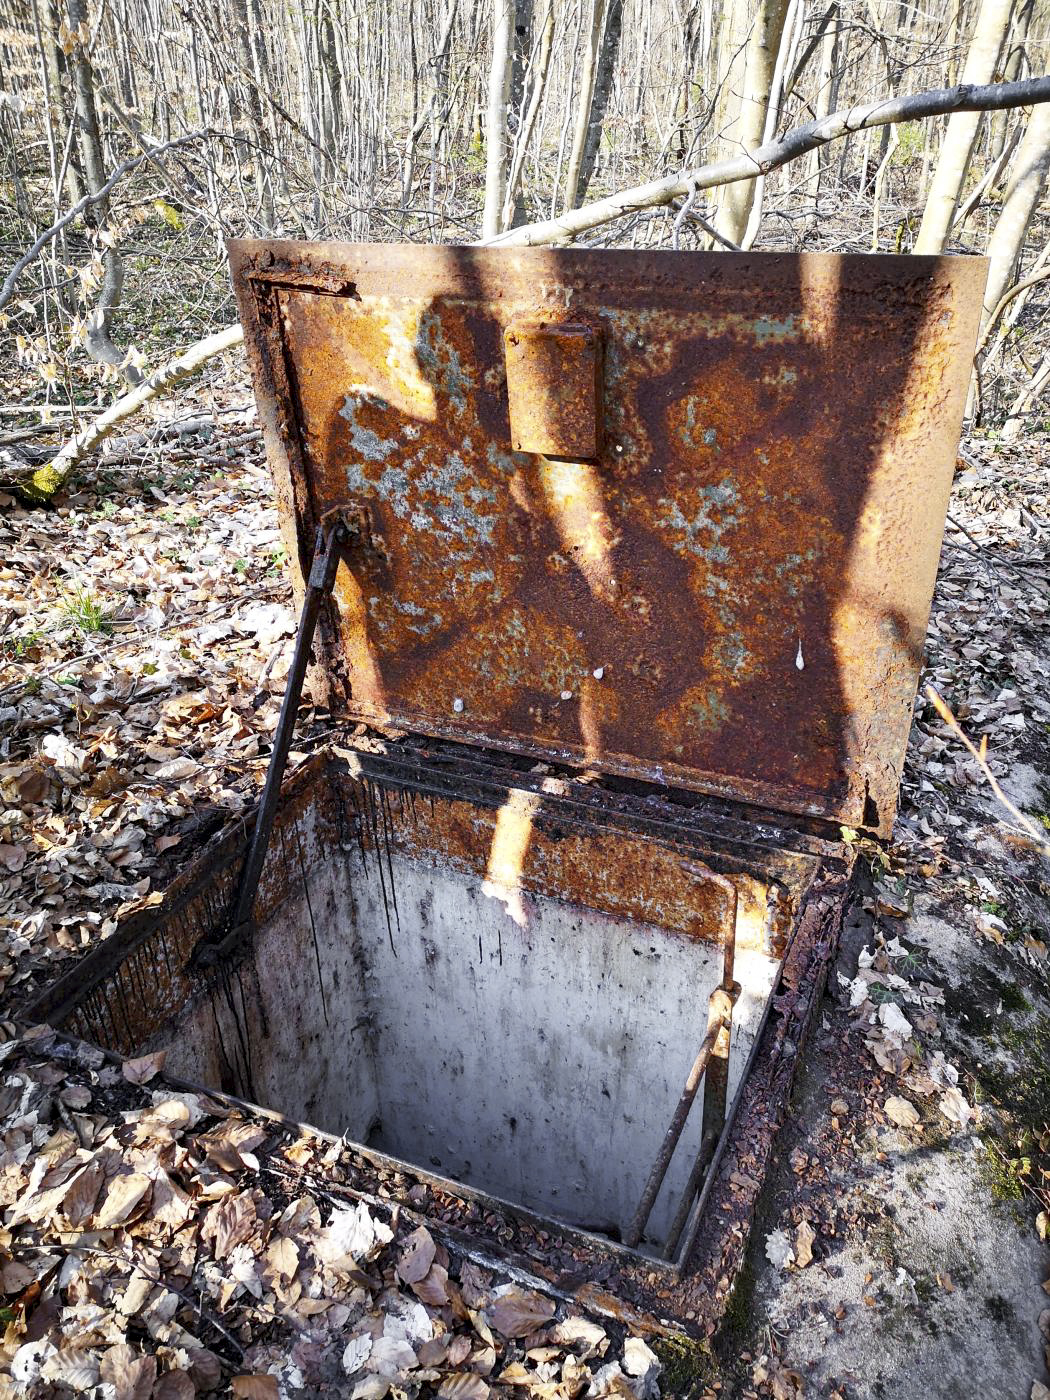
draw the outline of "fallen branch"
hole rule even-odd
[[[992,771],[987,759],[987,736],[982,736],[980,747],[975,746],[963,730],[953,712],[932,685],[926,685],[925,690],[926,695],[947,727],[959,740],[975,760],[997,799],[1045,854],[1050,855],[1050,843],[1045,835],[1006,795]]]
[[[570,241],[577,234],[643,208],[665,205],[688,194],[692,188],[704,189],[763,176],[833,140],[864,129],[964,111],[994,111],[1050,101],[1050,76],[1016,82],[982,85],[960,85],[897,98],[889,98],[844,109],[789,131],[784,137],[733,158],[669,176],[619,192],[558,216],[513,229],[485,242],[490,246],[529,246]]]
[[[12,483],[20,495],[29,502],[39,504],[50,499],[68,476],[73,467],[114,431],[117,425],[133,415],[149,401],[167,392],[177,384],[198,372],[208,361],[243,342],[243,332],[240,324],[234,324],[199,341],[160,367],[133,389],[119,398],[83,430],[67,442],[48,464],[38,469],[26,480]]]

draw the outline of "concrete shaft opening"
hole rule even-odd
[[[254,1096],[282,1113],[577,1227],[620,1238],[639,1201],[654,1158],[707,1028],[708,999],[723,974],[719,949],[689,936],[553,900],[523,895],[514,911],[473,877],[418,864],[399,855],[382,863],[353,852],[309,875],[309,895],[262,926],[255,939],[243,1012],[251,1044]],[[738,976],[744,989],[735,1012],[730,1057],[730,1095],[740,1077],[777,964],[754,949],[741,954]],[[646,1230],[646,1241],[661,1248],[700,1146],[704,1089],[702,1085]],[[217,1035],[208,1014],[182,1041],[203,1050]],[[237,1031],[220,1023],[215,1054],[229,1053]]]
[[[561,1224],[672,1257],[719,1133],[742,1077],[780,965],[778,924],[790,916],[785,883],[738,872],[731,882],[689,852],[634,831],[603,829],[543,812],[543,795],[510,789],[497,806],[382,789],[344,776],[333,782],[342,818],[329,820],[333,786],[316,781],[277,820],[256,923],[232,960],[193,970],[154,1008],[138,1007],[120,1052],[164,1048],[168,1072],[228,1092],[418,1169]],[[161,945],[187,918],[176,911],[157,929],[145,976],[142,942],[80,1002],[81,1028],[97,1040],[107,998],[121,1002],[124,978],[154,984],[171,957]],[[697,1081],[664,1174],[654,1187],[649,1181],[711,1026],[711,1008],[725,977],[728,937],[736,989],[719,1059]],[[220,882],[213,876],[195,898],[209,905]],[[648,1183],[653,1199],[631,1236]]]

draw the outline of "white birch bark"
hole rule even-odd
[[[1013,175],[1007,187],[1001,212],[989,242],[988,253],[991,264],[984,300],[983,323],[988,320],[1011,281],[1028,228],[1045,189],[1050,168],[1050,105],[1040,105],[1033,109],[1016,158]]]
[[[486,117],[486,175],[482,238],[492,238],[502,232],[502,217],[505,204],[509,158],[507,124],[507,111],[511,77],[512,35],[514,12],[513,0],[493,0],[493,40]]]
[[[728,159],[761,146],[775,65],[781,42],[789,0],[735,0],[727,23],[719,70],[725,89],[724,121],[718,144],[718,156]],[[746,231],[754,197],[754,184],[749,181],[721,189],[712,209],[712,220],[719,233],[738,245]]]
[[[580,176],[590,121],[598,56],[607,0],[590,0],[590,21],[587,37],[587,45],[584,52],[579,92],[576,98],[576,110],[572,143],[565,178],[565,209],[576,208],[579,192]]]
[[[914,251],[920,254],[939,254],[943,252],[959,205],[980,121],[980,113],[964,112],[953,114],[948,123],[927,199]],[[962,76],[962,84],[987,84],[992,80],[1010,21],[1013,0],[981,0]]]

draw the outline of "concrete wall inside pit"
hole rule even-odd
[[[235,1091],[280,1112],[569,1223],[615,1234],[630,1219],[706,1027],[708,996],[721,975],[721,951],[689,937],[549,900],[522,896],[518,922],[473,877],[394,856],[380,863],[354,849],[317,864],[256,936],[254,957],[230,983],[229,995],[218,990],[157,1042],[168,1047],[168,1071]],[[735,1090],[777,968],[772,958],[751,950],[738,952],[736,974],[743,987],[734,1022],[730,1094]],[[645,1243],[662,1243],[698,1145],[702,1105],[700,1093],[655,1209]],[[250,1082],[230,1070],[246,1045],[251,1065]],[[230,999],[239,1010],[240,1032],[230,1016]]]

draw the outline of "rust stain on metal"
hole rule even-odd
[[[517,901],[521,894],[551,897],[622,918],[640,921],[719,945],[726,941],[729,910],[739,908],[740,945],[772,953],[776,931],[771,929],[767,906],[768,881],[743,873],[724,878],[701,862],[634,832],[579,830],[545,814],[536,794],[513,789],[497,811],[460,798],[413,800],[405,794],[389,793],[379,799],[363,794],[359,786],[355,801],[364,816],[362,826],[368,836],[369,813],[377,800],[383,802],[383,817],[372,838],[396,852],[430,866],[448,867],[482,878],[484,893],[504,903],[513,917],[520,911]]]
[[[504,333],[504,339],[511,447],[516,451],[574,459],[596,458],[601,446],[601,333],[586,325],[542,322],[511,324]]]
[[[525,753],[888,831],[896,801],[986,268],[983,259],[470,249],[237,242],[230,249],[285,530],[302,548],[325,511],[350,504],[368,520],[358,549],[340,575],[325,644],[333,698],[358,719]],[[602,341],[601,447],[590,461],[513,450],[504,342],[508,329],[543,322],[593,326]],[[540,417],[563,421],[560,408],[545,406]]]

